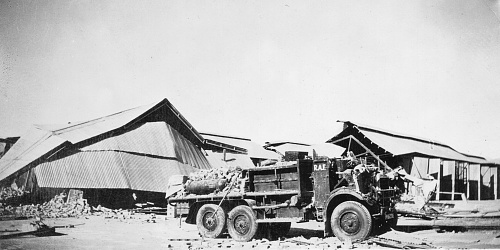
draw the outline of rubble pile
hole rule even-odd
[[[14,198],[21,197],[30,192],[28,192],[21,189],[10,187],[5,187],[0,189],[0,202],[8,202],[8,201],[13,199]]]
[[[44,218],[55,218],[76,217],[87,214],[91,212],[90,206],[88,204],[85,199],[80,198],[73,201],[66,201],[67,194],[61,193],[49,201],[42,204],[21,205],[17,207],[9,206],[0,207],[0,215],[14,215],[18,217],[37,218],[35,217]]]

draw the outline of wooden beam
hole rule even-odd
[[[376,159],[384,166],[386,170],[390,172],[394,170],[390,167],[384,162],[375,154],[368,148],[363,144],[356,138],[351,135],[349,137],[353,138],[351,139],[353,140],[366,150],[366,151]]]

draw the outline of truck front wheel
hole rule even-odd
[[[332,230],[336,237],[343,241],[343,240],[350,239],[353,241],[366,239],[369,235],[371,231],[372,227],[372,219],[370,214],[367,208],[360,203],[355,201],[345,201],[337,206],[332,212],[330,221]]]
[[[229,212],[227,225],[229,234],[234,240],[242,242],[246,242],[252,240],[256,235],[257,230],[258,226],[254,212],[249,206],[241,205],[234,208]]]
[[[226,228],[226,215],[222,207],[212,204],[204,204],[198,211],[196,219],[196,224],[199,231],[202,237],[209,238],[216,238],[220,236],[224,232]]]

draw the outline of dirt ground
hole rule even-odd
[[[336,248],[347,249],[351,248],[364,249],[392,249],[376,240],[398,241],[403,248],[405,244],[415,244],[428,247],[450,249],[500,249],[500,217],[481,219],[483,224],[488,227],[471,229],[459,226],[472,224],[463,219],[454,220],[455,228],[436,227],[436,221],[425,221],[420,219],[403,217],[399,220],[396,230],[380,233],[365,242],[352,244],[341,242],[334,237],[323,238],[323,224],[318,222],[294,223],[287,237],[270,241],[266,239],[262,239],[244,243],[233,241],[229,237],[218,239],[203,239],[199,236],[196,225],[192,225],[182,222],[177,218],[173,218],[162,215],[140,214],[131,214],[125,211],[115,214],[107,214],[84,216],[77,218],[70,218],[48,219],[42,220],[47,226],[56,227],[55,233],[39,236],[28,235],[19,237],[6,238],[7,235],[35,230],[29,225],[36,220],[8,220],[0,221],[0,249],[153,249],[219,249],[223,248],[262,249],[319,249]],[[455,207],[462,209],[500,209],[500,200],[483,202],[456,202]]]
[[[220,248],[267,249],[296,249],[300,248],[311,249],[344,248],[379,249],[384,247],[369,242],[360,244],[356,243],[352,246],[340,243],[335,237],[323,238],[322,223],[312,222],[297,224],[292,224],[292,229],[286,238],[272,241],[264,239],[245,243],[236,242],[228,238],[203,240],[199,237],[196,226],[187,224],[176,219],[159,215],[153,220],[150,214],[134,214],[132,218],[96,216],[89,216],[78,218],[48,219],[43,221],[50,226],[65,226],[74,225],[74,228],[56,228],[55,233],[44,236],[27,236],[4,239],[0,239],[0,249],[161,249],[216,249]],[[390,231],[378,236],[388,239],[395,239],[405,242],[419,243],[424,242],[428,245],[440,248],[475,248],[500,248],[500,229],[480,230],[450,231],[425,228],[419,230],[414,230],[408,233],[403,231]],[[20,230],[29,230],[27,226],[32,220],[0,221],[0,229],[1,235],[7,235],[7,231]],[[405,224],[405,217],[399,221]]]

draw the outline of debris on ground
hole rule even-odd
[[[11,200],[15,199],[13,198],[23,197],[24,195],[30,193],[28,192],[23,190],[15,187],[4,187],[0,189],[0,202],[12,202]]]
[[[14,206],[9,205],[7,206],[0,206],[0,215],[8,216],[10,215],[19,218],[25,217],[26,218],[55,218],[76,217],[91,213],[90,207],[85,199],[82,198],[70,201],[66,201],[67,194],[62,193],[57,195],[49,201],[42,204],[37,204]]]
[[[42,222],[42,220],[36,220],[29,223],[23,224],[23,226],[22,230],[17,229],[9,232],[1,232],[0,235],[0,239],[3,239],[19,237],[29,235],[34,235],[39,236],[56,233],[55,232],[55,227],[51,227]]]

